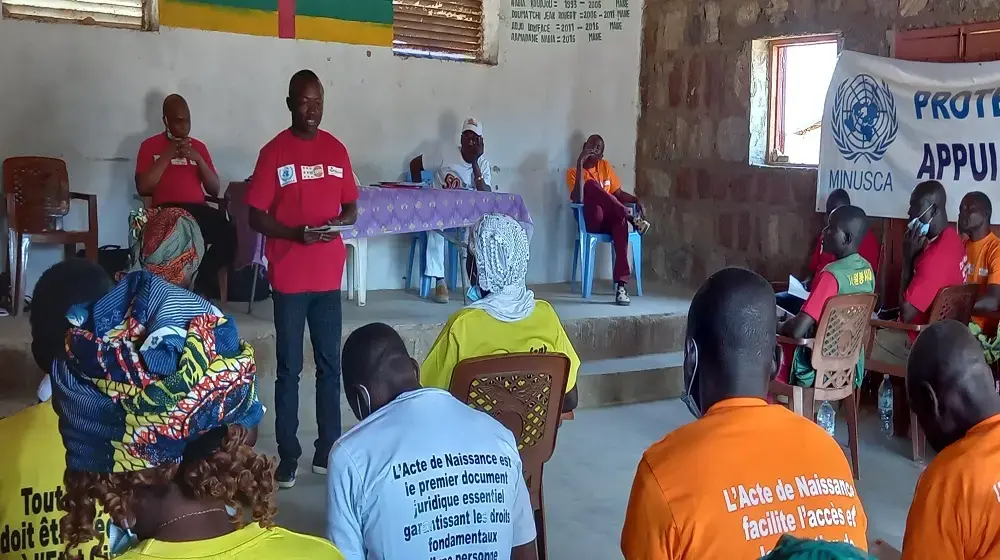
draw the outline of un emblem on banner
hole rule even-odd
[[[886,81],[879,81],[867,74],[862,74],[846,79],[839,87],[834,98],[831,117],[832,136],[838,149],[845,159],[852,162],[864,159],[870,162],[880,161],[896,138],[898,131],[897,113],[893,95]]]

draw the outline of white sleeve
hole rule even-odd
[[[536,539],[536,529],[533,511],[527,487],[522,474],[522,466],[519,456],[514,471],[516,475],[515,493],[512,511],[513,535],[512,543],[514,547],[525,545]]]
[[[361,483],[360,476],[352,460],[342,447],[336,445],[331,452],[329,459],[327,514],[327,529],[326,536],[339,550],[343,555],[345,560],[365,560],[366,556],[360,511],[361,510],[360,495]]]
[[[479,164],[483,179],[486,185],[490,186],[492,191],[494,187],[492,182],[491,167],[489,162],[484,156],[480,156]]]

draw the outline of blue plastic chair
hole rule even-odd
[[[419,269],[420,281],[419,294],[421,298],[428,298],[433,288],[433,280],[424,274],[426,263],[427,232],[419,232],[412,237],[409,252],[407,274],[405,280],[405,290],[411,290],[415,259],[419,257]],[[446,273],[449,287],[454,288],[458,286],[459,248],[448,242],[446,259],[447,267]],[[433,172],[424,169],[421,174],[421,183],[429,186],[433,180]],[[408,171],[407,176],[409,181],[414,181]],[[445,230],[452,233],[460,230]],[[417,252],[419,248],[419,256]]]
[[[583,299],[589,299],[592,294],[594,275],[594,263],[597,243],[612,243],[611,234],[598,234],[587,232],[582,203],[571,203],[570,206],[573,212],[578,228],[574,251],[571,281],[571,292],[577,279],[578,265],[582,264],[581,294]],[[636,280],[637,296],[643,296],[641,273],[641,235],[635,231],[630,231],[628,238],[633,260],[633,272]],[[612,250],[612,263],[614,263],[615,254]]]

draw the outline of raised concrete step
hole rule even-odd
[[[578,378],[578,384],[581,408],[590,408],[667,399],[680,396],[683,390],[683,351],[675,351],[622,358],[585,361],[581,366]]]

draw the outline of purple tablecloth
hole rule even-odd
[[[511,216],[527,228],[530,234],[532,230],[532,220],[521,196],[516,194],[458,190],[361,187],[359,191],[358,218],[354,229],[343,234],[350,238],[409,233],[471,226],[482,216],[489,213],[501,213]]]

